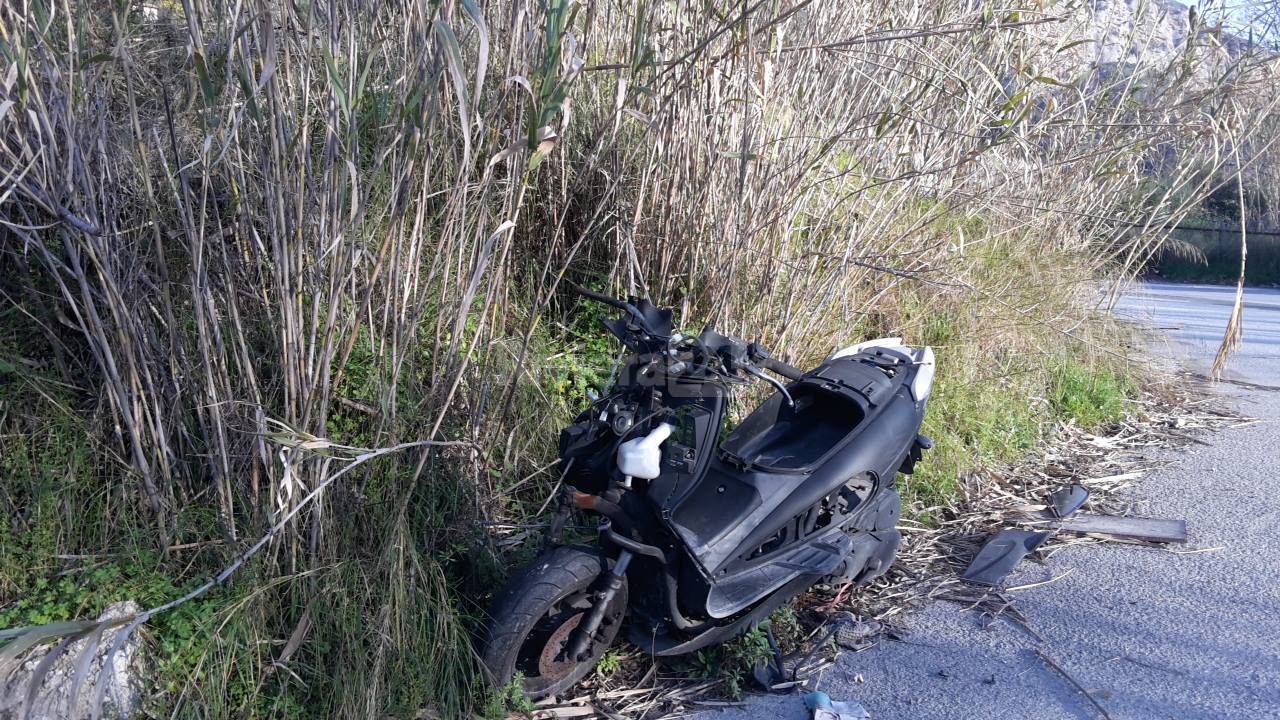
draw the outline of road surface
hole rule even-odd
[[[978,615],[952,603],[936,602],[909,619],[910,634],[901,642],[885,640],[866,653],[843,653],[837,666],[826,670],[819,687],[835,699],[860,701],[874,720],[1049,720],[1102,717],[1086,699],[1035,657],[1041,648],[1095,697],[1112,719],[1280,719],[1280,519],[1280,290],[1247,289],[1243,343],[1227,375],[1243,383],[1219,385],[1224,401],[1262,422],[1219,432],[1205,439],[1211,444],[1171,453],[1169,466],[1152,473],[1133,493],[1140,515],[1187,519],[1190,548],[1222,548],[1213,552],[1178,554],[1143,547],[1102,544],[1064,548],[1044,567],[1024,561],[1008,584],[1019,585],[1070,573],[1055,583],[1015,593],[1020,607],[1044,642],[1005,622],[981,630]],[[1152,283],[1126,297],[1116,311],[1165,331],[1167,338],[1151,351],[1205,373],[1212,361],[1234,297],[1234,288]],[[753,696],[743,707],[700,714],[699,720],[806,719],[800,696]]]

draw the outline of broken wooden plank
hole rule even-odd
[[[1186,520],[1174,519],[1124,517],[1101,515],[1085,513],[1079,513],[1063,520],[1060,525],[1062,530],[1084,534],[1101,534],[1154,542],[1169,542],[1186,543]]]

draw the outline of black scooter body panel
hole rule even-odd
[[[707,462],[706,469],[676,505],[668,504],[663,515],[669,528],[682,540],[706,584],[704,599],[694,604],[711,617],[725,618],[801,575],[829,574],[840,559],[820,548],[848,548],[851,539],[839,529],[892,531],[899,502],[886,514],[883,500],[895,476],[915,444],[925,405],[915,400],[910,385],[917,369],[904,354],[881,350],[826,362],[789,387],[799,410],[787,412],[781,393],[776,393],[720,445],[721,452]],[[860,476],[874,484],[864,501],[851,509],[830,528],[812,528],[808,536],[764,553],[761,547],[789,524],[795,525],[818,504],[840,492],[850,480]],[[890,364],[892,375],[877,365]]]

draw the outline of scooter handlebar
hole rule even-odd
[[[767,358],[760,362],[761,367],[793,381],[801,379],[805,373],[801,370],[779,360],[772,358]]]
[[[773,358],[767,349],[757,343],[750,343],[747,352],[748,359],[762,369],[766,369],[795,382],[804,376],[804,372],[782,361]]]
[[[635,307],[625,301],[595,292],[576,284],[571,284],[571,288],[579,295],[633,314],[639,314]]]
[[[761,346],[729,336],[723,336],[707,328],[700,337],[710,350],[723,356],[727,353],[732,357],[725,358],[726,364],[731,366],[741,364],[744,360],[748,363],[755,362],[760,368],[769,370],[790,380],[798,380],[805,375],[803,371],[777,359],[772,358]],[[576,284],[571,284],[571,288],[579,295],[619,309],[643,320],[644,316],[633,304],[593,291]],[[678,363],[682,369],[684,363]]]

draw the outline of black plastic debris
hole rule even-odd
[[[1066,518],[1081,508],[1089,496],[1088,490],[1078,483],[1074,483],[1068,486],[1059,489],[1051,493],[1048,498],[1049,510],[1053,517],[1060,518]]]
[[[1186,520],[1111,516],[1082,513],[1062,521],[1060,526],[1062,530],[1082,534],[1099,534],[1160,543],[1176,542],[1186,543]]]
[[[1001,531],[984,545],[962,576],[965,580],[975,584],[990,586],[998,585],[1020,560],[1035,549],[1049,536],[1047,532],[1006,529]]]

